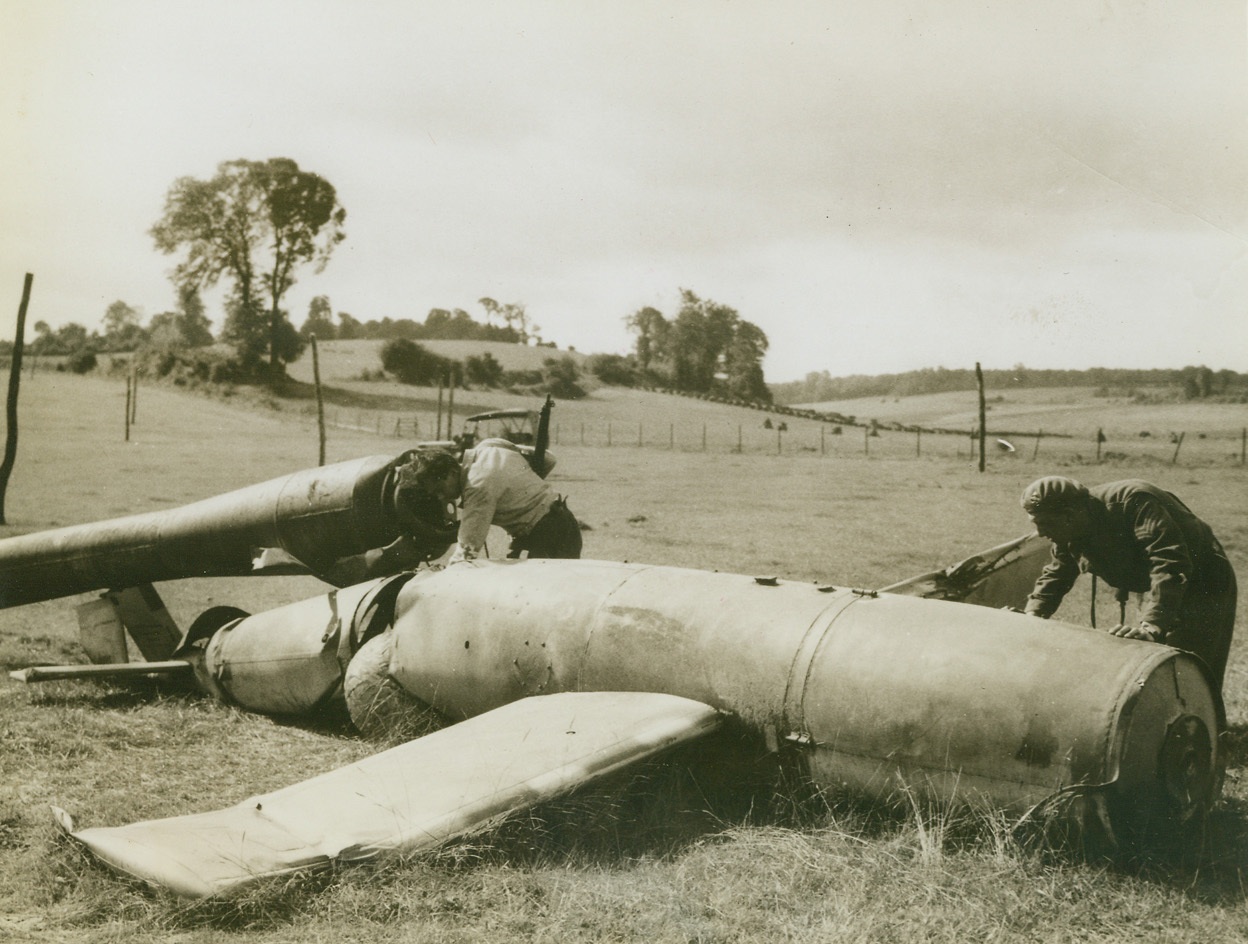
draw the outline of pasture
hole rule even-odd
[[[57,835],[48,807],[64,807],[84,825],[107,825],[214,808],[305,778],[377,750],[333,717],[305,727],[250,715],[168,687],[60,682],[28,687],[0,678],[0,939],[42,941],[333,942],[572,941],[1222,941],[1248,936],[1248,785],[1244,778],[1248,712],[1248,632],[1242,604],[1226,685],[1232,758],[1204,851],[1186,862],[1086,863],[1019,845],[1000,820],[947,810],[880,811],[838,798],[826,807],[759,792],[747,805],[694,794],[678,758],[649,772],[647,785],[615,783],[574,802],[550,806],[431,857],[351,869],[261,889],[237,902],[189,904],[120,881]],[[875,449],[774,449],[770,430],[755,449],[734,449],[735,427],[762,421],[757,411],[642,392],[602,389],[578,403],[559,403],[556,484],[585,526],[585,555],[874,588],[954,561],[1027,530],[1016,496],[1031,478],[1056,470],[1093,482],[1140,475],[1173,490],[1213,525],[1241,576],[1248,574],[1248,473],[1227,450],[1170,464],[1168,456],[1119,459],[1097,465],[1074,455],[992,455],[985,474],[963,453]],[[42,372],[23,382],[18,462],[8,488],[3,536],[177,505],[316,464],[317,430],[304,401],[274,410],[144,386],[129,441],[122,439],[123,381]],[[91,596],[0,611],[0,669],[82,660],[73,606]],[[183,627],[208,606],[227,603],[255,611],[325,591],[311,578],[185,581],[159,587],[171,612]],[[407,443],[364,421],[330,430],[327,461],[400,451]],[[1132,405],[1079,400],[1054,408],[1094,428],[1144,428]],[[461,390],[455,413],[531,402]],[[1086,580],[1058,615],[1085,624],[1090,618]],[[1190,415],[1187,429],[1235,428],[1244,421],[1236,415]],[[611,444],[573,434],[581,424],[626,430]],[[389,390],[386,396],[415,395],[406,412],[428,416],[429,392]],[[702,424],[728,430],[716,447],[699,448]],[[1103,593],[1098,623],[1113,622],[1112,601]],[[490,540],[493,554],[506,548],[500,531]],[[689,436],[674,447],[677,423]]]
[[[580,401],[561,401],[551,420],[554,445],[657,449],[691,452],[833,457],[971,459],[977,447],[970,433],[978,423],[977,397],[973,391],[902,397],[870,398],[801,405],[854,418],[856,425],[839,426],[805,417],[635,389],[601,387],[586,373],[581,380],[592,395]],[[986,391],[988,447],[993,460],[1075,464],[1097,460],[1144,468],[1171,465],[1232,465],[1245,462],[1248,404],[1135,401],[1124,393],[1098,397],[1092,388],[1023,388]],[[431,438],[447,432],[450,395],[433,388],[412,387],[387,379],[360,379],[367,372],[377,376],[382,341],[353,340],[323,342],[319,355],[322,383],[328,388],[326,414],[330,426],[393,436]],[[571,356],[583,365],[585,357],[577,353],[499,343],[433,341],[421,342],[433,352],[456,360],[488,349],[508,370],[538,369],[547,357]],[[452,431],[459,433],[466,416],[490,409],[538,405],[540,397],[507,391],[462,388],[454,393]],[[301,398],[284,404],[286,409],[314,417],[311,355],[307,353],[289,369],[291,377],[306,386],[290,392]],[[962,431],[955,433],[926,433],[888,428],[889,424]],[[1006,436],[1013,454],[995,441]]]

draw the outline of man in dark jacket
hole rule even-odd
[[[1046,619],[1054,613],[1080,573],[1092,573],[1117,589],[1123,601],[1129,591],[1144,594],[1138,625],[1118,625],[1111,631],[1116,635],[1161,642],[1195,654],[1205,662],[1214,685],[1220,692],[1233,631],[1237,592],[1236,578],[1224,551],[1209,527],[1173,494],[1142,480],[1124,480],[1090,488],[1063,476],[1047,476],[1026,487],[1021,502],[1040,535],[1053,541],[1052,557],[1035,584],[1024,611]]]

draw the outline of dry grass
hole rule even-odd
[[[51,804],[66,808],[91,826],[214,808],[348,762],[373,750],[331,715],[310,728],[281,724],[157,684],[135,689],[67,682],[28,688],[0,679],[0,939],[44,941],[654,941],[1221,941],[1248,936],[1243,880],[1248,866],[1248,786],[1244,782],[1248,671],[1243,617],[1226,684],[1233,750],[1226,791],[1202,858],[1180,863],[1081,864],[1023,844],[999,818],[903,803],[893,810],[802,801],[769,770],[740,790],[707,773],[706,757],[678,756],[455,845],[433,858],[387,863],[263,886],[236,900],[189,905],[120,881],[58,837],[48,811]],[[568,441],[566,419],[555,482],[587,525],[586,554],[875,587],[1021,534],[1026,524],[1015,499],[1024,483],[1051,466],[1027,461],[997,462],[982,476],[964,459],[761,454],[591,447]],[[39,373],[24,385],[18,465],[8,490],[6,534],[176,505],[314,463],[316,432],[301,413],[250,411],[169,390],[144,387],[130,443],[122,441],[123,386],[115,381]],[[1243,468],[1227,463],[1146,469],[1215,525],[1241,574],[1248,573],[1248,523]],[[0,666],[79,659],[71,599],[0,612]],[[321,591],[307,578],[185,582],[160,589],[182,625],[209,606],[228,602],[254,611]],[[330,461],[402,448],[389,438],[336,431],[330,439]],[[655,402],[636,393],[603,392],[590,405],[620,419]],[[700,401],[673,401],[695,417],[732,424],[736,415]],[[1143,470],[1070,465],[1087,482]],[[1063,616],[1087,621],[1087,592],[1068,601]]]

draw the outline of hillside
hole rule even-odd
[[[581,366],[588,358],[579,352],[493,341],[451,340],[421,340],[416,342],[432,353],[448,359],[462,361],[469,356],[490,353],[508,371],[539,370],[547,358],[571,357]],[[385,340],[366,339],[362,340],[332,340],[319,343],[318,352],[322,382],[328,384],[357,379],[365,372],[377,371],[381,368],[380,355]],[[309,383],[313,380],[312,354],[309,347],[297,362],[288,365],[288,373],[293,379]]]

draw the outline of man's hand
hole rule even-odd
[[[1162,635],[1160,628],[1150,623],[1143,621],[1137,627],[1125,624],[1119,624],[1110,630],[1110,634],[1121,637],[1146,640],[1152,642],[1160,642]]]

